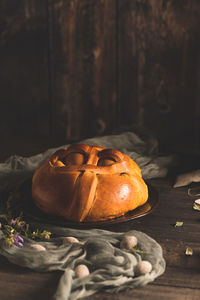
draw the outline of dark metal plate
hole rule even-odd
[[[148,183],[147,182],[149,193],[148,201],[143,205],[134,210],[130,211],[123,215],[119,217],[102,221],[96,222],[82,222],[80,223],[67,220],[65,218],[47,215],[36,207],[32,198],[31,194],[32,178],[29,179],[20,184],[17,190],[17,197],[12,205],[18,206],[17,210],[22,212],[24,216],[30,220],[39,222],[52,224],[59,225],[64,227],[77,228],[89,228],[102,227],[107,225],[120,223],[129,221],[137,218],[142,217],[152,212],[156,208],[159,203],[159,199],[157,190]]]

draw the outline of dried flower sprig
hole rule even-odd
[[[52,233],[45,230],[41,231],[40,232],[37,228],[37,230],[33,231],[30,235],[32,239],[39,239],[43,240],[46,239],[50,239],[51,234]]]
[[[182,227],[183,226],[183,222],[181,221],[176,221],[176,224],[175,222],[174,227]]]
[[[135,253],[142,254],[146,254],[146,252],[138,248],[138,246],[134,246],[134,248],[133,246],[131,250]]]
[[[187,247],[185,250],[185,255],[189,256],[193,255],[193,249],[191,247]]]
[[[45,240],[50,239],[51,235],[51,232],[44,230],[39,230],[37,229],[33,231],[30,229],[30,225],[23,220],[21,216],[18,217],[14,219],[11,218],[7,215],[0,215],[0,220],[2,221],[1,225],[1,229],[4,235],[3,238],[5,244],[9,246],[14,245],[15,245],[21,248],[24,247],[24,240],[23,236],[36,240]]]
[[[7,224],[3,224],[2,226],[2,230],[4,234],[4,238],[3,236],[4,243],[8,246],[15,245],[21,248],[23,247],[24,240],[17,230],[12,226],[14,225]]]

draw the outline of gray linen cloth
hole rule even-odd
[[[177,176],[175,181],[174,188],[190,185],[191,183],[196,182],[196,183],[200,182],[200,169],[198,169],[187,173],[181,174]]]
[[[163,273],[165,269],[165,262],[162,255],[162,249],[158,243],[144,233],[136,231],[132,231],[125,233],[117,233],[94,228],[89,230],[70,229],[65,227],[45,224],[42,221],[37,224],[37,228],[41,227],[52,232],[54,237],[47,241],[38,243],[44,246],[47,251],[35,251],[28,246],[36,242],[25,237],[25,241],[24,248],[20,248],[14,245],[10,247],[6,246],[2,241],[2,232],[0,229],[0,254],[5,256],[13,263],[43,272],[57,270],[63,271],[54,299],[58,300],[71,299],[75,300],[92,294],[99,291],[103,291],[111,293],[121,291],[128,288],[133,288],[147,284]],[[142,173],[144,178],[164,177],[173,162],[173,156],[160,157],[158,154],[158,143],[154,138],[145,140],[133,132],[126,132],[121,134],[88,139],[80,142],[92,145],[99,145],[120,150],[134,159],[142,169]],[[0,189],[1,195],[5,190],[8,192],[12,191],[21,180],[31,176],[40,163],[59,148],[54,148],[42,153],[29,157],[12,156],[4,163],[0,164]],[[138,246],[144,253],[140,254],[127,250],[120,249],[120,242],[123,237],[128,235],[135,235],[138,239]],[[139,260],[146,260],[150,261],[153,267],[152,271],[148,274],[137,276],[134,273],[134,268]],[[90,269],[90,275],[83,278],[75,278],[74,273],[74,268],[80,264],[85,264]],[[63,244],[63,239],[68,236],[78,237],[79,243],[69,244]]]
[[[122,152],[128,155],[135,160],[140,167],[142,171],[142,175],[144,179],[147,179],[166,176],[170,167],[174,165],[175,159],[173,155],[163,156],[158,156],[158,142],[155,137],[150,135],[146,138],[140,136],[133,132],[126,132],[116,135],[112,135],[100,137],[96,137],[80,141],[80,143],[84,143],[90,145],[100,145],[108,148],[112,148],[117,149]],[[43,153],[38,154],[30,157],[24,157],[13,155],[3,163],[0,164],[0,191],[3,189],[9,189],[14,186],[18,182],[20,178],[26,178],[27,176],[32,174],[41,162],[60,148],[70,146],[68,145],[63,145],[56,148],[49,149]]]
[[[115,293],[128,288],[133,288],[147,284],[163,273],[165,269],[165,262],[162,255],[162,249],[158,243],[144,233],[133,230],[126,233],[117,233],[99,229],[82,230],[51,226],[47,226],[46,228],[52,231],[57,237],[47,242],[40,242],[39,244],[45,247],[47,251],[37,251],[30,249],[29,245],[36,242],[29,239],[25,239],[25,248],[19,248],[15,246],[7,247],[1,242],[0,245],[0,254],[4,255],[10,262],[42,272],[57,270],[64,271],[53,299],[60,300],[73,300],[90,295],[101,290],[108,293]],[[129,250],[121,250],[119,245],[123,237],[131,235],[137,236],[138,242],[138,246],[145,254],[134,253]],[[153,267],[151,272],[144,275],[134,276],[134,268],[141,259],[150,261]],[[84,264],[90,269],[90,275],[83,278],[75,278],[74,273],[74,268],[79,264]],[[79,243],[67,244],[62,243],[65,236],[72,236],[78,238]]]

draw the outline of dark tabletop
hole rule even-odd
[[[111,295],[109,294],[99,293],[83,299],[102,299],[117,300],[140,299],[174,299],[191,299],[193,300],[200,299],[200,212],[193,209],[193,202],[198,197],[190,197],[187,193],[187,187],[177,188],[173,188],[174,176],[162,179],[153,179],[149,181],[151,185],[159,194],[159,205],[153,212],[145,216],[127,222],[105,226],[104,229],[121,232],[125,232],[133,229],[141,231],[149,235],[157,241],[163,247],[163,254],[166,261],[166,270],[164,274],[157,278],[154,282],[142,287],[135,289],[130,289],[120,293]],[[59,271],[47,273],[40,273],[11,264],[4,257],[0,256],[0,299],[3,300],[36,300],[50,300],[55,291],[62,272]],[[193,250],[193,255],[188,257],[185,253],[185,249],[190,246]],[[182,221],[184,226],[178,227],[173,226],[178,221]]]
[[[159,242],[163,249],[164,257],[166,261],[166,272],[158,278],[152,283],[142,288],[126,290],[125,292],[111,295],[100,293],[83,299],[107,299],[111,300],[140,299],[200,299],[200,216],[200,212],[193,210],[193,204],[195,197],[192,198],[187,195],[187,187],[174,189],[172,186],[173,180],[164,178],[166,179],[154,179],[150,181],[151,185],[159,192],[159,205],[152,213],[143,217],[120,224],[116,224],[104,227],[106,230],[119,231],[123,232],[134,229],[142,231],[146,233]],[[56,289],[60,277],[62,272],[40,273],[16,266],[8,262],[4,257],[0,257],[0,300],[11,299],[30,300],[34,299],[43,300],[50,299]],[[190,246],[193,250],[193,255],[189,256],[185,255],[185,248]],[[178,221],[182,221],[184,226],[178,227],[173,226]]]

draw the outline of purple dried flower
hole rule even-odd
[[[20,233],[16,233],[14,236],[14,243],[13,244],[21,248],[24,247],[23,242],[24,244],[24,239],[18,234]]]
[[[17,222],[16,219],[12,219],[10,223],[11,227],[13,225],[16,225]]]
[[[10,224],[12,227],[20,229],[21,231],[25,231],[26,229],[26,223],[23,221],[22,221],[20,217],[19,217],[15,219],[11,219]]]

